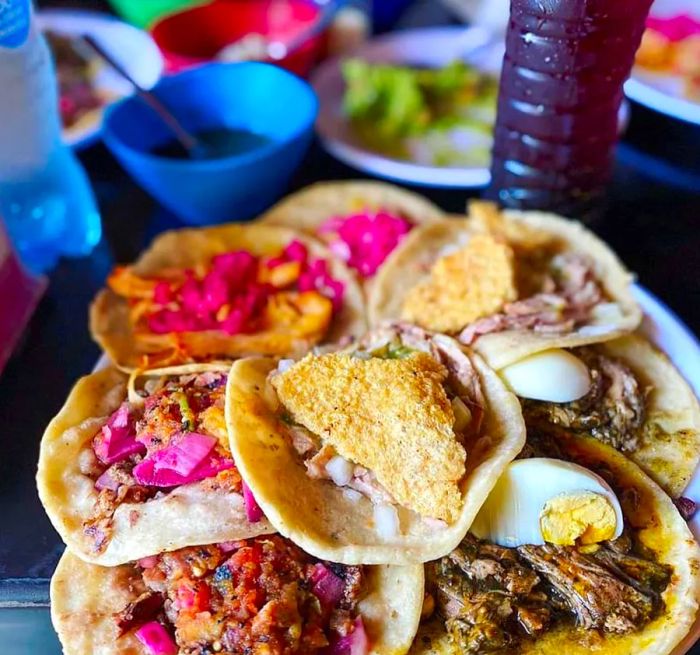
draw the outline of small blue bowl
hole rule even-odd
[[[199,225],[247,219],[264,210],[284,193],[290,178],[308,149],[318,108],[317,98],[308,84],[292,74],[272,65],[260,63],[207,64],[162,80],[153,90],[192,133],[219,128],[242,129],[267,137],[265,142],[251,150],[221,158],[199,160],[170,158],[155,155],[152,151],[173,141],[173,136],[149,106],[139,97],[135,95],[114,104],[106,112],[103,125],[103,135],[106,145],[132,177],[164,206],[186,222]]]

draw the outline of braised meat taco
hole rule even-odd
[[[421,566],[348,566],[315,559],[279,535],[273,535],[178,550],[114,568],[106,568],[86,563],[68,552],[62,557],[51,583],[51,616],[66,655],[237,655],[241,653],[276,655],[400,655],[408,650],[418,625],[423,597],[423,570]]]
[[[469,219],[446,220],[419,227],[411,233],[391,255],[375,280],[369,299],[369,321],[375,325],[387,319],[401,319],[413,322],[427,329],[453,335],[466,345],[473,346],[496,370],[537,351],[553,347],[571,347],[610,339],[635,329],[641,320],[641,312],[631,293],[632,277],[609,248],[580,224],[552,215],[533,212],[500,212],[490,203],[471,203]]]
[[[440,219],[444,214],[439,208],[423,197],[387,183],[366,181],[338,181],[317,183],[287,197],[263,215],[260,221],[300,229],[313,236],[322,239],[332,252],[345,261],[366,284],[373,279],[387,257],[414,227]]]
[[[287,228],[268,225],[233,225],[171,231],[158,236],[149,249],[132,265],[115,269],[108,279],[108,287],[97,295],[90,310],[90,327],[94,338],[118,366],[128,368],[170,364],[250,354],[286,355],[304,351],[318,342],[362,333],[365,325],[364,302],[360,288],[344,264],[314,240]]]
[[[37,481],[40,498],[54,527],[74,553],[85,560],[103,565],[114,565],[186,546],[251,537],[273,531],[244,485],[231,457],[224,417],[225,390],[229,365],[211,363],[132,373],[130,378],[112,367],[87,376],[78,381],[58,415],[49,424],[41,442]]]
[[[520,398],[527,426],[555,435],[565,432],[591,436],[615,448],[629,457],[674,498],[679,497],[687,485],[700,459],[700,407],[694,393],[667,357],[641,336],[629,335],[612,341],[565,350],[555,349],[540,352],[501,369],[500,375]]]
[[[512,462],[490,495],[462,543],[447,556],[426,566],[427,602],[423,613],[429,616],[420,629],[411,652],[415,655],[478,655],[484,653],[554,654],[581,655],[593,652],[603,655],[641,654],[666,655],[681,641],[694,621],[700,592],[700,549],[669,497],[632,462],[606,444],[588,437],[562,436],[556,440],[557,454],[551,458],[552,444],[543,449],[551,457],[539,457],[540,444],[528,436],[527,454],[535,456]]]
[[[314,555],[349,564],[416,563],[442,556],[458,544],[500,473],[522,448],[525,430],[517,400],[479,357],[466,354],[454,340],[443,336],[432,337],[414,326],[396,326],[374,332],[348,351],[307,356],[299,362],[254,358],[237,361],[231,369],[226,408],[232,452],[243,476],[274,528]]]

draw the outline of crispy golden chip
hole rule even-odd
[[[371,470],[396,501],[422,515],[454,522],[459,515],[462,501],[458,484],[465,472],[466,453],[453,432],[454,414],[442,384],[448,375],[445,367],[425,353],[419,352],[405,359],[359,359],[341,353],[316,357],[309,355],[273,380],[280,400],[297,421],[332,445],[340,455]]]
[[[415,323],[425,328],[441,332],[457,332],[473,321],[499,311],[505,303],[515,299],[517,295],[514,278],[513,252],[509,245],[487,234],[476,234],[470,238],[468,244],[456,252],[440,257],[433,266],[429,278],[412,288],[406,295],[402,309],[402,318]]]

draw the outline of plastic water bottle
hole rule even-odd
[[[72,151],[62,143],[55,70],[47,42],[36,25],[30,0],[0,0],[0,216],[4,220],[11,239],[25,264],[35,272],[45,271],[55,265],[60,255],[77,256],[89,254],[101,237],[101,221],[87,176]]]

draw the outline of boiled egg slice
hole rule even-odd
[[[518,396],[530,399],[560,403],[569,402],[579,399],[589,391],[591,382],[587,366],[578,358],[564,349],[551,349],[536,353],[505,367],[499,371],[499,375],[510,389]]]
[[[471,528],[474,535],[506,547],[551,543],[561,545],[592,544],[619,537],[623,529],[623,514],[618,498],[604,479],[580,465],[552,458],[531,458],[512,462],[501,477],[480,510]]]

